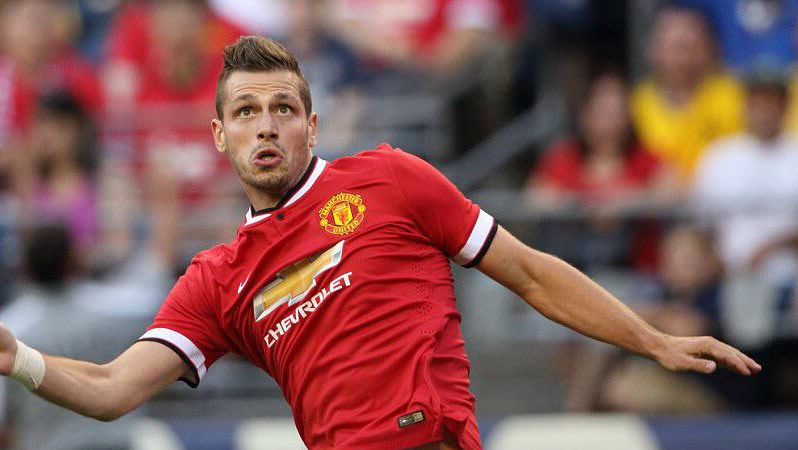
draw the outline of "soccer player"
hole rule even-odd
[[[317,126],[309,89],[292,54],[280,45],[263,37],[245,37],[225,49],[225,62],[219,81],[216,102],[218,118],[211,122],[216,148],[228,157],[252,205],[233,242],[199,253],[166,299],[148,331],[116,360],[102,365],[45,355],[15,340],[10,331],[0,325],[0,372],[21,382],[42,398],[96,419],[111,420],[129,412],[179,378],[194,387],[200,383],[207,369],[225,353],[236,352],[267,372],[281,386],[302,439],[310,449],[481,449],[468,375],[469,369],[455,304],[449,260],[477,268],[509,288],[542,314],[579,332],[658,361],[668,369],[713,372],[717,363],[747,376],[760,370],[760,366],[741,352],[710,337],[674,337],[656,331],[599,286],[561,260],[526,247],[498,225],[492,217],[462,195],[444,176],[420,159],[387,145],[330,163],[313,156]]]

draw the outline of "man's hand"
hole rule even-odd
[[[0,323],[0,375],[6,376],[10,375],[14,365],[16,355],[17,347],[16,339],[7,327]]]
[[[711,373],[715,371],[718,364],[728,369],[743,375],[750,375],[758,373],[761,369],[760,365],[737,349],[708,336],[694,337],[678,337],[666,335],[658,349],[654,354],[655,359],[665,368],[675,371],[685,371],[689,370],[704,373]]]

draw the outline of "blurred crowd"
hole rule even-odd
[[[633,82],[626,81],[632,68],[585,60],[584,92],[572,92],[570,133],[548,148],[544,148],[533,165],[525,187],[530,207],[548,213],[539,230],[550,250],[591,273],[610,267],[631,271],[623,289],[642,315],[661,330],[679,335],[715,335],[741,346],[757,355],[769,369],[756,380],[733,379],[721,372],[705,378],[669,373],[640,360],[589,345],[569,344],[565,367],[570,386],[569,406],[576,410],[618,410],[654,413],[709,412],[731,408],[796,407],[797,401],[796,364],[787,356],[798,347],[798,311],[795,286],[798,273],[798,156],[795,61],[797,1],[683,1],[663,3],[653,12],[644,48],[645,68]],[[580,210],[565,221],[557,213]]]
[[[541,247],[593,274],[612,269],[629,274],[626,290],[639,311],[660,329],[677,334],[712,334],[740,345],[762,358],[766,370],[758,380],[742,383],[723,374],[702,378],[664,373],[640,361],[580,342],[569,343],[563,369],[570,389],[568,407],[577,410],[621,410],[647,412],[700,412],[722,408],[767,408],[798,405],[798,366],[788,358],[798,335],[798,175],[798,78],[793,71],[798,45],[798,0],[565,1],[545,0],[0,0],[0,320],[16,331],[74,329],[36,342],[46,352],[103,357],[89,341],[102,338],[111,350],[121,349],[144,327],[174,279],[198,250],[232,238],[248,204],[225,157],[214,150],[209,127],[223,47],[245,34],[262,34],[279,40],[296,53],[312,91],[320,123],[319,155],[331,159],[389,142],[444,166],[529,109],[548,91],[561,94],[566,118],[556,140],[530,143],[516,160],[523,171],[495,174],[526,197],[526,206],[540,217],[531,227]],[[115,338],[87,337],[85,329],[100,320]],[[51,324],[50,311],[76,318],[71,326]]]

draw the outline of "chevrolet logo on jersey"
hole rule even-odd
[[[315,287],[317,276],[333,267],[337,266],[341,262],[344,241],[340,241],[332,247],[295,263],[278,273],[275,280],[268,284],[253,300],[254,314],[256,322],[261,320],[281,305],[287,302],[290,306],[304,299],[311,289]]]

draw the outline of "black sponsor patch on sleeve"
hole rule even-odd
[[[398,418],[398,424],[400,428],[404,428],[424,421],[425,417],[423,411],[419,410],[420,411],[413,412]]]

